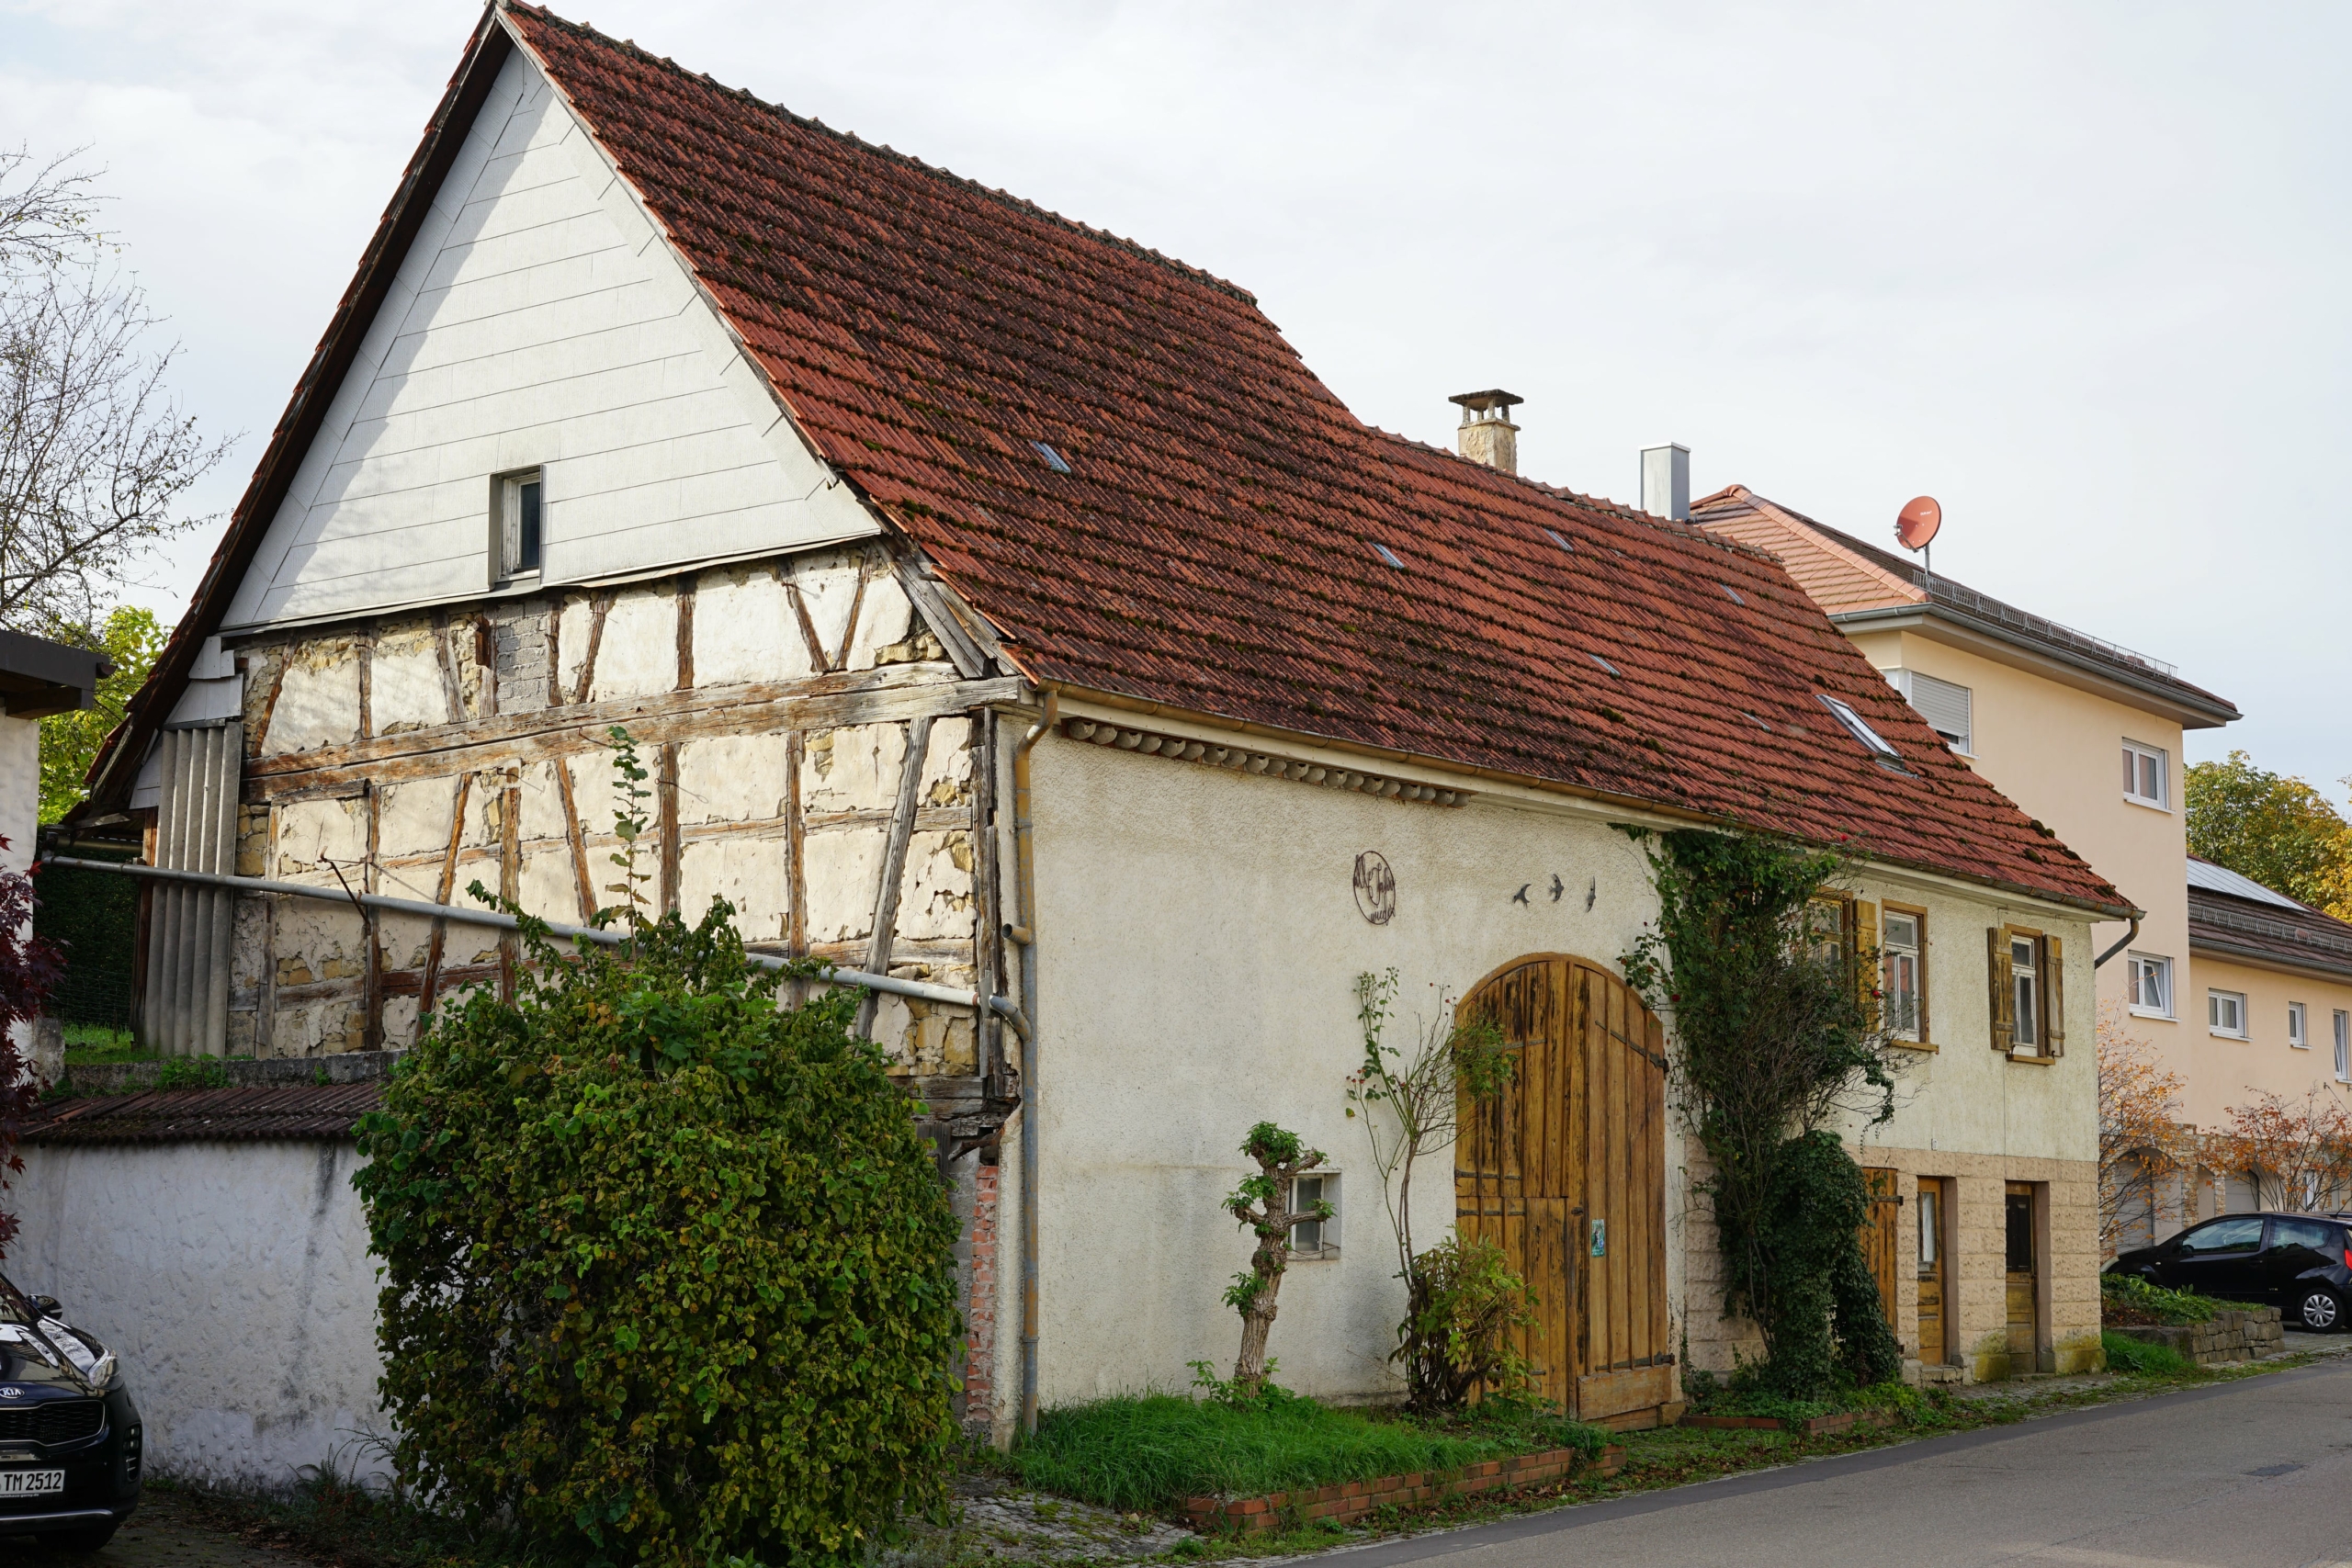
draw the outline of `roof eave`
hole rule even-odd
[[[2126,689],[2157,703],[2185,728],[2217,728],[2243,717],[2234,705],[2220,700],[2204,701],[2179,685],[2136,675],[2119,667],[2086,658],[2076,652],[1932,601],[1829,613],[1828,617],[1838,627],[1891,630],[1929,620],[1945,622],[1980,637],[2062,665],[2083,675]]]

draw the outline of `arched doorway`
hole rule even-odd
[[[1490,1102],[1463,1106],[1456,1151],[1457,1227],[1465,1239],[1488,1237],[1501,1246],[1530,1287],[1538,1322],[1521,1344],[1536,1371],[1536,1392],[1578,1419],[1631,1425],[1675,1397],[1667,1296],[1664,1027],[1619,978],[1588,960],[1547,953],[1515,960],[1482,980],[1460,1003],[1458,1017],[1491,1016],[1513,1050],[1517,1064],[1510,1088]]]

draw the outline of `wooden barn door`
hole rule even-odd
[[[1456,1162],[1457,1226],[1466,1239],[1490,1238],[1501,1246],[1530,1287],[1537,1321],[1521,1344],[1536,1371],[1536,1392],[1582,1420],[1601,1420],[1654,1409],[1671,1398],[1672,1377],[1666,1295],[1664,1027],[1613,975],[1574,958],[1546,954],[1518,961],[1484,980],[1461,1004],[1460,1017],[1491,1016],[1514,1051],[1515,1070],[1510,1089],[1488,1103],[1463,1106]]]

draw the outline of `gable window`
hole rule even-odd
[[[1840,699],[1825,694],[1817,694],[1817,699],[1859,742],[1875,758],[1885,763],[1901,764],[1900,753],[1865,721],[1852,706]]]
[[[1973,757],[1973,692],[1969,687],[1912,671],[1897,668],[1884,671],[1889,681],[1956,753]]]
[[[2053,1059],[2063,1055],[2064,1013],[2062,985],[2064,975],[2062,939],[2027,928],[2002,925],[1987,931],[1993,1013],[1992,1045],[2020,1058]]]
[[[2244,1039],[2247,1037],[2245,994],[2209,989],[2209,1029],[2211,1033],[2232,1038]]]
[[[1923,1043],[1927,1039],[1924,914],[1889,908],[1884,914],[1881,938],[1882,992],[1885,1027],[1896,1039]]]
[[[541,569],[543,529],[543,471],[534,468],[499,476],[492,482],[492,542],[498,567],[496,577],[501,581],[537,574]]]
[[[2121,748],[2124,779],[2124,796],[2128,801],[2162,809],[2169,809],[2168,754],[2165,750],[2125,739]]]
[[[1318,1201],[1330,1203],[1332,1212],[1329,1219],[1302,1221],[1292,1228],[1289,1245],[1294,1256],[1309,1257],[1336,1254],[1339,1237],[1339,1177],[1334,1173],[1295,1178],[1293,1195],[1294,1212],[1312,1209]]]
[[[2174,1017],[2172,960],[2167,957],[2133,953],[2129,955],[2127,972],[2130,1009],[2134,1015],[2169,1019]]]
[[[2335,1076],[2339,1082],[2352,1082],[2352,1011],[2337,1010],[2333,1013],[2334,1030]]]
[[[2288,1041],[2291,1048],[2308,1049],[2310,1045],[2307,1029],[2307,1006],[2301,1002],[2290,1002],[2288,1009]]]

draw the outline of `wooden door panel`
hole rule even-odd
[[[1899,1321],[1896,1308],[1899,1198],[1896,1172],[1889,1168],[1862,1168],[1868,1200],[1868,1217],[1860,1235],[1864,1253],[1881,1298],[1883,1313],[1891,1330]]]
[[[1672,1369],[1670,1365],[1652,1365],[1589,1375],[1578,1380],[1575,1406],[1578,1419],[1592,1422],[1667,1404],[1672,1397]]]

